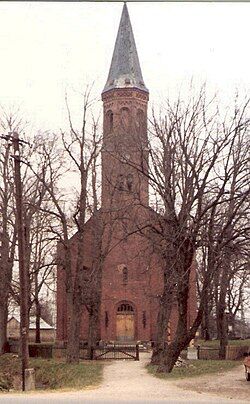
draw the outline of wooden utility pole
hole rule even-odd
[[[23,211],[22,188],[20,162],[19,138],[18,133],[14,132],[10,137],[13,143],[14,151],[14,174],[15,188],[16,210],[16,216],[18,239],[19,272],[20,290],[20,335],[21,349],[22,371],[22,390],[25,391],[25,369],[28,369],[29,358],[28,347],[28,334],[29,326],[28,303],[29,294],[28,291],[28,270],[25,258],[25,240],[23,218]]]

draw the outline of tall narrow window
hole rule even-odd
[[[128,282],[128,270],[126,266],[124,266],[122,275],[123,277],[123,283],[125,286]]]
[[[108,133],[109,133],[113,131],[113,113],[110,109],[108,112],[107,110],[106,117],[106,121],[107,129]]]
[[[143,311],[142,320],[143,328],[146,328],[147,319],[146,318],[146,311]]]
[[[127,177],[127,188],[130,193],[132,191],[133,183],[133,176],[132,174],[128,174]]]
[[[124,107],[120,110],[120,117],[121,127],[122,129],[127,131],[130,127],[130,110],[128,108]]]
[[[124,186],[124,176],[121,174],[119,174],[117,178],[117,189],[120,191],[124,191],[125,187]]]
[[[105,328],[108,328],[109,320],[108,311],[105,311]]]
[[[144,132],[145,126],[145,119],[144,112],[140,109],[138,109],[136,116],[136,122],[138,133],[141,134]]]

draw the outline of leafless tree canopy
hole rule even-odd
[[[217,283],[216,291],[221,295],[214,298],[221,303],[217,315],[221,324],[225,323],[225,295],[232,277],[234,259],[244,260],[244,256],[250,256],[246,249],[246,241],[249,237],[249,103],[246,99],[240,106],[237,98],[232,109],[222,116],[215,100],[207,101],[204,86],[197,96],[190,96],[189,102],[185,103],[179,99],[174,103],[167,101],[164,109],[157,113],[153,111],[150,129],[149,150],[150,159],[149,166],[142,171],[149,179],[152,192],[151,202],[160,215],[152,229],[154,243],[156,236],[165,262],[164,290],[160,302],[158,340],[152,360],[160,364],[159,370],[167,371],[171,370],[180,352],[194,336],[202,318],[204,308],[207,304],[207,294],[212,281]],[[199,305],[196,319],[189,329],[187,321],[190,272],[195,259],[203,252],[203,261],[202,284],[200,284]],[[176,336],[167,348],[163,348],[163,342],[173,300],[172,295],[177,297],[179,316]],[[221,286],[225,284],[225,292]],[[142,172],[141,167],[136,168]]]

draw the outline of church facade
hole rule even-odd
[[[102,93],[103,107],[102,190],[101,210],[103,217],[110,217],[110,211],[115,222],[103,235],[109,251],[105,256],[102,270],[101,291],[100,320],[98,336],[100,340],[119,341],[153,341],[156,336],[157,318],[159,303],[163,282],[163,263],[157,251],[157,247],[142,230],[147,228],[156,215],[149,206],[149,186],[147,177],[144,173],[148,164],[147,113],[149,92],[144,83],[129,16],[126,4],[124,4],[107,82]],[[59,266],[58,271],[57,302],[57,341],[67,341],[67,314],[65,285]],[[86,224],[84,248],[86,259],[86,267],[90,267],[93,260],[95,235],[92,218]],[[190,280],[189,319],[191,322],[196,314],[195,270]],[[88,333],[88,311],[84,308],[81,317],[81,339],[86,341]],[[177,311],[174,306],[165,339],[169,339],[175,331],[177,323]]]

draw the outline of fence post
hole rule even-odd
[[[135,360],[138,361],[139,361],[139,344],[136,344],[136,356]]]
[[[200,359],[200,345],[198,345],[197,348],[197,358]]]
[[[90,360],[93,360],[94,358],[94,348],[95,347],[91,346],[90,351]]]

